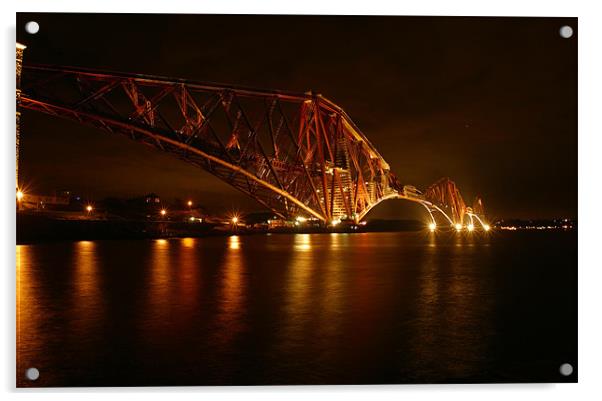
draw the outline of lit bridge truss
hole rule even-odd
[[[448,179],[442,179],[423,191],[400,183],[384,159],[341,107],[319,94],[254,89],[135,74],[115,73],[65,67],[23,65],[20,107],[72,120],[132,139],[169,153],[203,169],[250,196],[282,218],[308,217],[318,219],[325,224],[335,224],[343,220],[360,221],[375,206],[384,200],[398,198],[418,202],[426,208],[432,220],[431,227],[436,225],[436,215],[453,226],[473,228],[473,218],[478,220],[484,229],[489,229],[483,219],[482,201],[478,198],[472,208],[466,206],[456,185]]]

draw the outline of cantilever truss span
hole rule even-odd
[[[399,198],[415,201],[424,205],[432,216],[433,211],[440,211],[452,223],[461,223],[468,209],[452,181],[446,180],[436,183],[423,193],[410,186],[401,186],[382,156],[341,108],[320,94],[262,90],[143,75],[104,72],[64,67],[40,66],[23,66],[21,107],[73,120],[113,133],[117,133],[174,155],[209,172],[250,196],[279,216],[289,219],[298,216],[314,217],[326,223],[344,219],[359,221],[377,204],[386,199]]]

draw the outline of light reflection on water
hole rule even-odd
[[[239,236],[235,235],[228,237],[228,243],[229,249],[234,250],[238,250],[240,247],[240,240]]]
[[[414,233],[365,233],[361,234],[311,234],[169,239],[142,241],[86,241],[17,246],[17,307],[18,371],[34,365],[42,372],[37,385],[233,384],[440,382],[450,380],[485,380],[500,366],[533,363],[528,354],[542,344],[530,342],[526,351],[499,352],[505,340],[495,334],[504,331],[514,341],[526,328],[544,324],[545,314],[526,314],[520,328],[504,324],[515,297],[529,297],[528,286],[523,283],[523,294],[515,294],[516,271],[508,268],[530,257],[523,241],[493,241],[486,237]],[[558,286],[572,277],[566,267],[574,252],[570,239],[553,237],[555,254],[542,254],[536,246],[537,257],[547,271],[557,271]],[[539,280],[540,265],[523,265],[522,281]],[[568,300],[544,291],[533,302],[545,301],[548,306]],[[555,312],[555,322],[569,318]],[[18,385],[29,385],[20,375]],[[509,377],[506,369],[497,377]]]
[[[154,336],[153,332],[159,332],[172,319],[170,308],[173,302],[171,298],[177,287],[173,286],[175,281],[175,264],[171,263],[170,255],[171,241],[163,239],[159,239],[152,242],[149,278],[146,290],[146,305],[145,309],[154,312],[144,315],[145,324],[142,326],[144,332],[143,337],[146,340],[160,342],[165,338],[161,336]]]
[[[245,278],[245,267],[243,257],[241,253],[239,236],[230,236],[228,239],[228,251],[225,256],[219,285],[218,302],[218,308],[216,318],[216,328],[213,333],[213,338],[212,343],[220,344],[222,346],[229,346],[234,338],[241,333],[243,326],[243,316],[245,312],[243,305],[246,287]]]
[[[99,270],[99,265],[98,256],[95,249],[97,245],[94,241],[80,241],[75,243],[76,251],[74,255],[72,267],[74,272],[72,298],[72,314],[74,318],[71,322],[74,326],[72,329],[78,338],[90,338],[96,331],[100,329],[99,325],[103,319],[102,315],[104,305],[100,287],[102,279]],[[93,319],[88,318],[90,315],[96,317]]]

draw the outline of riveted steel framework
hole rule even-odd
[[[16,137],[15,141],[16,147],[16,186],[17,192],[19,189],[19,173],[20,151],[20,119],[21,115],[20,111],[21,93],[21,82],[22,66],[24,49],[27,47],[17,42],[16,47]]]
[[[422,203],[430,212],[440,206],[451,205],[453,220],[461,222],[466,209],[458,190],[435,184],[424,195],[419,191],[405,191],[382,156],[341,108],[320,94],[262,90],[135,74],[114,73],[64,67],[26,65],[23,69],[21,107],[73,120],[127,137],[170,153],[209,172],[250,196],[279,216],[289,219],[299,216],[313,217],[327,223],[342,219],[361,220],[371,208],[385,199],[402,198]]]

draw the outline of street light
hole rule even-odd
[[[24,195],[24,194],[21,190],[17,190],[16,195],[17,201],[19,201],[19,202],[23,199]]]
[[[91,205],[87,205],[86,207],[86,211],[88,212],[89,215],[92,212],[93,208]]]
[[[188,207],[190,208],[192,206],[192,202],[190,199],[187,203]]]
[[[161,209],[160,213],[162,217],[166,216],[167,212],[166,209]]]
[[[239,230],[238,229],[238,223],[240,219],[239,219],[238,215],[233,215],[230,220],[231,222],[231,229],[235,231]]]
[[[429,224],[429,230],[432,232],[434,232],[436,228],[436,224],[433,222]]]
[[[456,223],[458,224],[455,224],[455,228],[457,231],[461,231],[462,229],[462,225],[460,223]]]

